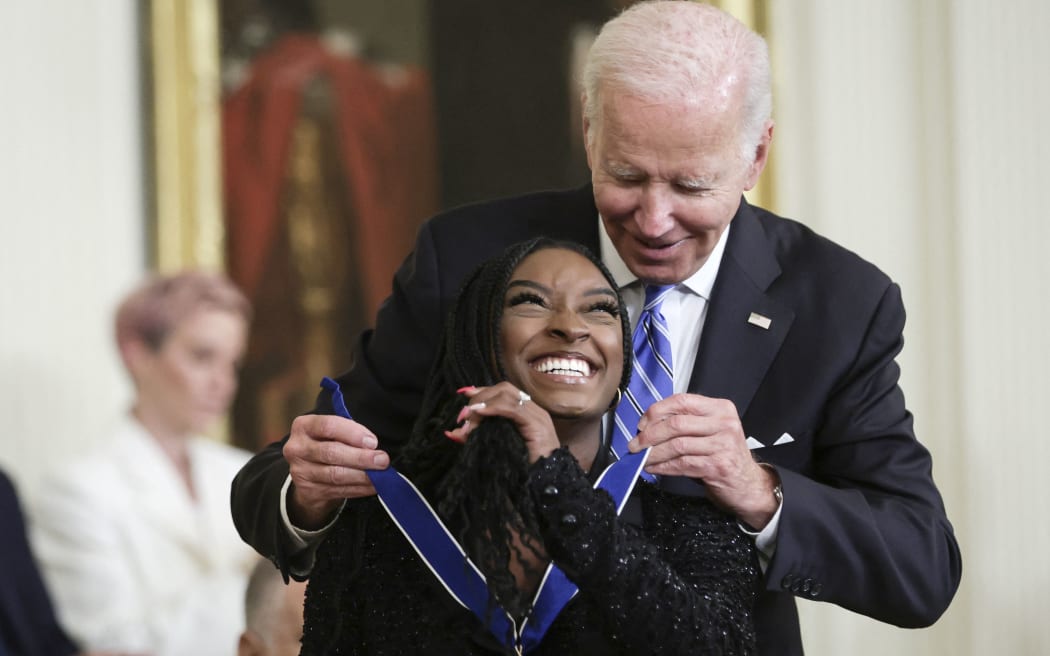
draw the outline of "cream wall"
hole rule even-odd
[[[1050,4],[1037,0],[770,0],[776,80],[775,170],[780,211],[799,218],[877,263],[901,283],[909,312],[902,380],[922,438],[935,454],[935,473],[963,546],[964,584],[949,613],[930,630],[909,631],[883,626],[836,608],[812,604],[802,606],[808,655],[1042,654],[1050,651],[1050,624],[1041,617],[1048,600],[1050,537],[1042,472],[1050,447],[1037,416],[1050,391],[1046,378],[1049,343],[1041,334],[1050,317],[1044,283],[1050,276],[1046,247],[1050,231],[1037,205],[1048,175],[1042,117],[1050,115],[1045,74],[1050,46],[1040,33],[1050,22]],[[132,0],[41,0],[0,4],[0,53],[7,64],[0,73],[0,170],[5,204],[0,223],[0,318],[0,464],[31,488],[42,466],[94,439],[129,395],[111,343],[109,323],[115,301],[143,271],[143,186],[135,5]]]
[[[1041,191],[1050,181],[1044,125],[1050,106],[1046,75],[1050,45],[1041,33],[1050,23],[1050,2],[1024,0],[993,3],[980,0],[770,0],[778,127],[774,147],[779,207],[879,264],[902,285],[909,315],[901,381],[915,415],[918,434],[934,453],[936,474],[963,550],[963,585],[950,611],[931,630],[907,631],[881,625],[833,607],[808,603],[802,607],[807,655],[939,654],[1044,654],[1050,652],[1050,624],[1042,617],[1050,596],[1050,547],[1043,471],[1050,455],[1045,426],[1036,420],[1050,391],[1047,379],[1050,345],[1042,332],[1050,320],[1045,285],[1050,276],[1050,260],[1045,253],[1050,237]]]
[[[98,438],[111,417],[130,395],[112,345],[109,319],[116,301],[143,270],[142,164],[135,6],[134,0],[36,0],[0,3],[0,175],[3,203],[0,219],[0,395],[0,463],[29,493],[44,466]]]

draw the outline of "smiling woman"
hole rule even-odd
[[[612,276],[588,250],[574,244],[541,239],[517,244],[480,266],[467,280],[450,315],[415,428],[394,466],[430,505],[425,514],[435,526],[434,538],[419,539],[419,517],[409,517],[407,497],[396,497],[377,482],[380,497],[350,501],[318,549],[307,592],[303,654],[360,653],[555,654],[754,653],[751,613],[758,570],[754,547],[729,516],[701,497],[676,497],[636,478],[645,458],[635,453],[615,462],[602,423],[631,376],[629,324]],[[445,553],[433,545],[450,544]]]
[[[576,418],[587,413],[600,415],[607,409],[623,376],[623,340],[620,304],[617,293],[592,262],[582,255],[562,250],[546,249],[534,253],[519,265],[507,288],[504,312],[501,323],[502,341],[501,358],[509,381],[528,393],[555,418]]]

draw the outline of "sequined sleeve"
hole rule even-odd
[[[739,531],[734,520],[705,499],[670,495],[648,484],[639,483],[633,494],[640,496],[643,518],[642,531],[619,520],[609,494],[593,488],[571,454],[564,448],[536,462],[530,470],[529,489],[538,509],[545,546],[552,559],[580,589],[580,595],[598,603],[606,615],[606,628],[628,653],[746,654],[755,653],[755,635],[751,612],[759,573],[753,542]]]

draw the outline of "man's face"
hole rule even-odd
[[[754,159],[745,162],[740,155],[738,103],[722,103],[720,108],[657,104],[624,94],[612,92],[603,94],[602,111],[587,148],[596,204],[608,235],[627,266],[644,282],[668,284],[684,281],[703,265],[737,210],[743,192],[753,187],[764,164],[772,124],[768,125]]]

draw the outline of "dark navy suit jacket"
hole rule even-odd
[[[51,602],[27,541],[25,521],[14,486],[4,473],[0,471],[0,567],[4,571],[0,575],[0,656],[65,656],[78,652],[77,648],[59,625]]]
[[[802,654],[795,597],[831,602],[870,617],[906,627],[929,626],[947,609],[961,578],[961,554],[932,478],[930,454],[914,437],[911,417],[898,384],[899,372],[895,359],[903,344],[904,311],[898,286],[874,266],[804,226],[742,202],[733,222],[712,296],[689,388],[693,392],[734,401],[747,435],[764,445],[754,456],[778,467],[784,496],[776,549],[755,614],[763,654]],[[396,449],[409,435],[441,329],[462,280],[479,263],[510,244],[541,235],[580,242],[597,252],[599,223],[590,185],[575,190],[534,194],[457,208],[431,219],[421,228],[414,250],[396,275],[393,291],[379,311],[375,328],[358,339],[353,368],[339,379],[356,419],[376,432],[387,449]],[[276,442],[248,463],[233,484],[233,517],[243,537],[287,572],[287,545],[278,511],[279,490],[289,469]],[[697,483],[680,477],[661,483],[685,494],[698,493]],[[748,322],[753,312],[771,320],[767,328]]]

